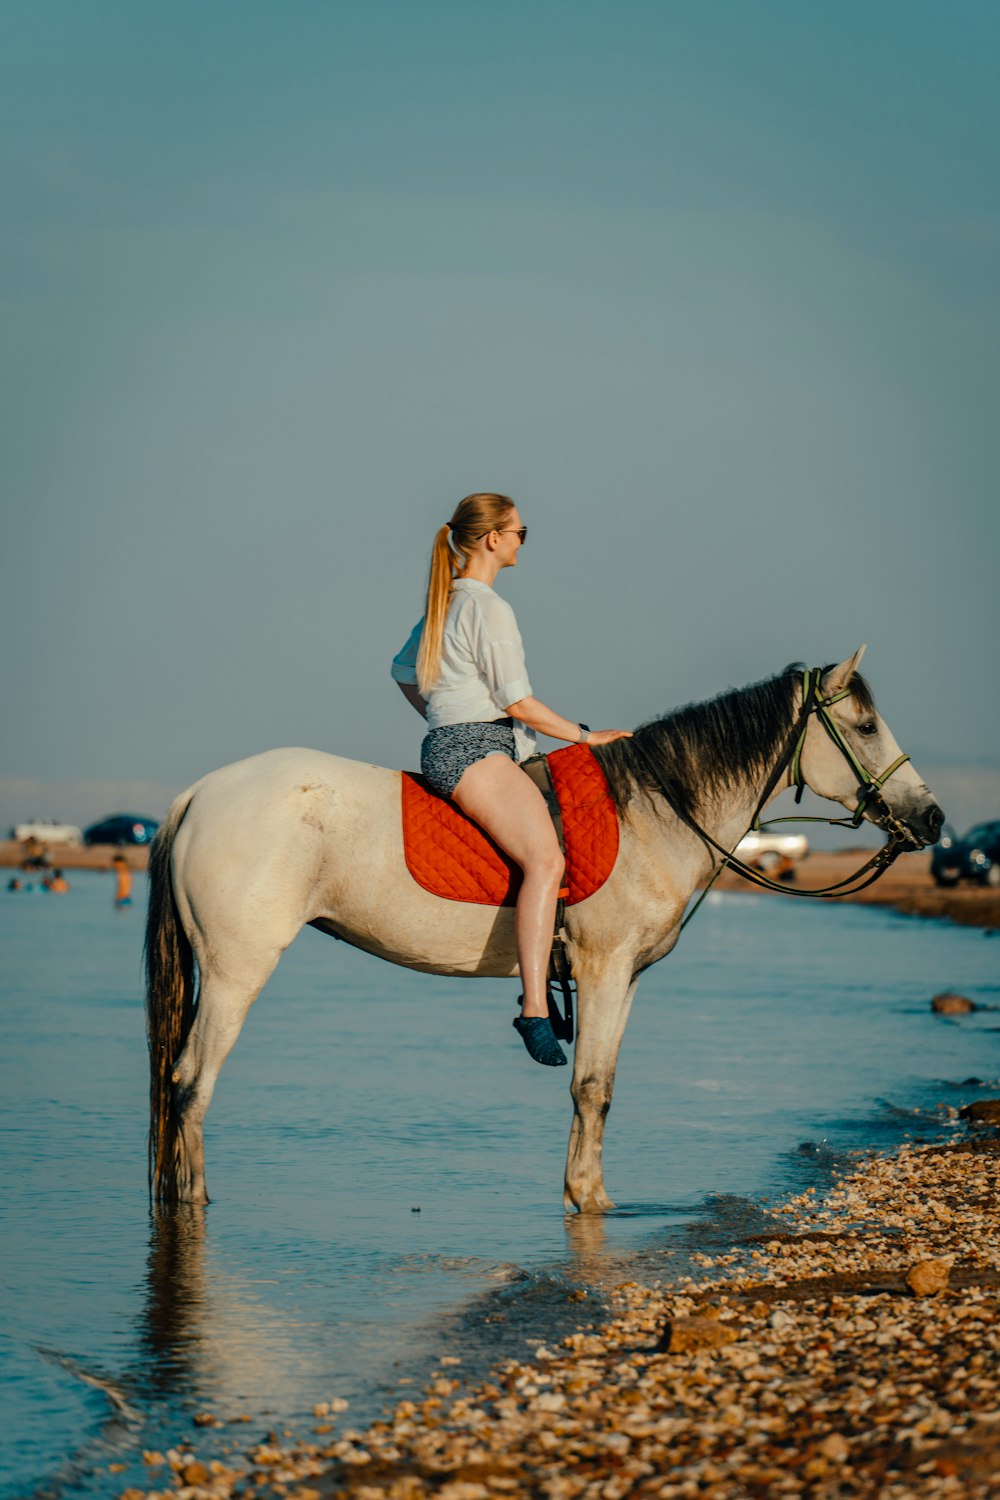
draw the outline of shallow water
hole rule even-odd
[[[667,1276],[685,1268],[690,1250],[754,1230],[761,1200],[824,1178],[832,1152],[941,1128],[941,1106],[954,1106],[994,1089],[999,1067],[995,1013],[948,1021],[930,1015],[929,996],[947,986],[997,1004],[998,938],[867,908],[736,895],[710,897],[675,954],[643,977],[623,1049],[606,1153],[607,1182],[621,1209],[603,1221],[563,1219],[560,1194],[569,1112],[567,1076],[530,1066],[512,1029],[514,983],[441,980],[394,969],[307,929],[283,959],[222,1074],[207,1129],[210,1208],[150,1218],[145,1183],[146,1068],[139,981],[143,887],[132,910],[114,912],[109,877],[77,871],[68,896],[0,892],[0,1079],[2,1258],[0,1365],[6,1420],[0,1433],[0,1498],[46,1494],[117,1495],[131,1482],[156,1482],[139,1456],[188,1434],[208,1454],[293,1426],[308,1433],[313,1403],[339,1395],[352,1403],[345,1421],[362,1422],[446,1353],[462,1357],[461,1374],[600,1316],[601,1287],[630,1275]],[[192,1412],[252,1418],[222,1435],[191,1428]]]

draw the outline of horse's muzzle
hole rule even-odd
[[[945,815],[941,807],[934,801],[906,816],[905,827],[919,842],[919,847],[927,847],[938,843],[945,820]]]

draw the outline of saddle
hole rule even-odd
[[[566,1014],[562,1016],[550,998],[550,1013],[557,1036],[572,1041],[571,971],[565,947],[564,910],[594,894],[608,878],[618,856],[619,822],[603,771],[587,745],[572,745],[548,754],[531,757],[522,767],[536,782],[546,799],[566,861],[566,872],[557,910],[549,978],[563,990]],[[498,907],[515,905],[521,880],[520,870],[475,823],[465,816],[453,802],[431,791],[422,775],[402,773],[402,826],[405,861],[412,877],[425,890],[444,899]]]
[[[422,775],[402,773],[402,818],[405,859],[412,878],[428,892],[448,900],[501,907],[515,905],[521,878],[519,868],[453,802],[431,791]],[[563,826],[561,841],[567,861],[565,903],[571,907],[599,890],[610,874],[618,854],[619,824],[604,774],[591,750],[586,745],[571,745],[544,756],[535,756],[523,764],[529,774],[547,771]]]

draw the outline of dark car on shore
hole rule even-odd
[[[932,853],[931,873],[938,886],[952,886],[964,879],[1000,889],[1000,820],[977,823],[962,839],[947,828]]]
[[[108,817],[84,830],[83,838],[86,845],[136,845],[145,846],[151,843],[159,825],[156,821],[138,815],[121,813]]]

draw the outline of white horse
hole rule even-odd
[[[150,1182],[156,1200],[207,1202],[202,1130],[217,1078],[253,1003],[295,934],[307,923],[395,964],[439,975],[509,977],[517,973],[512,909],[458,903],[429,894],[411,877],[403,857],[399,772],[310,750],[290,748],[267,752],[210,773],[175,800],[152,848],[147,936],[147,1016],[151,1063]],[[768,801],[791,783],[788,769],[768,788],[802,723],[798,775],[815,792],[853,811],[859,799],[859,764],[876,783],[878,770],[904,758],[856,669],[862,650],[817,678],[827,709],[847,749],[838,746],[814,713],[803,717],[803,676],[800,668],[652,721],[625,740],[597,751],[621,818],[619,853],[610,877],[596,893],[566,911],[568,948],[578,993],[579,1025],[572,1081],[574,1107],[565,1178],[565,1206],[592,1212],[613,1207],[603,1184],[602,1143],[619,1049],[639,975],[673,948],[689,898],[719,859],[691,822],[728,850],[743,836],[764,792]],[[864,815],[903,828],[915,849],[936,841],[945,816],[911,765],[901,764]]]

